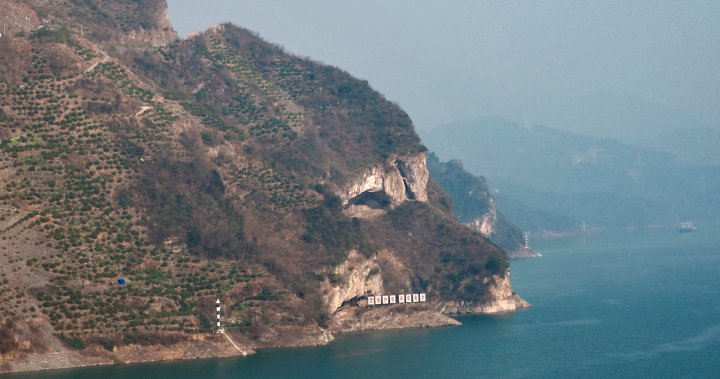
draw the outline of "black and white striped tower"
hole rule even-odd
[[[220,318],[220,301],[218,298],[216,301],[216,323],[218,333],[221,329]]]

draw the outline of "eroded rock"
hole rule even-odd
[[[484,301],[476,303],[463,301],[459,302],[445,302],[440,304],[442,313],[459,314],[467,313],[472,314],[493,314],[511,312],[519,309],[532,307],[532,306],[513,291],[510,282],[509,274],[502,276],[497,275],[484,279],[482,284],[486,289],[486,297]]]
[[[332,275],[335,279],[335,283],[329,280],[322,284],[322,288],[324,295],[324,302],[329,313],[334,313],[345,303],[364,296],[369,293],[378,294],[384,292],[383,281],[381,270],[376,258],[369,259],[353,249],[348,255],[347,259],[335,269]]]
[[[424,153],[400,157],[393,157],[382,164],[372,166],[338,193],[349,217],[370,218],[383,214],[387,211],[407,201],[427,201],[427,191],[428,173],[426,165],[426,157]]]

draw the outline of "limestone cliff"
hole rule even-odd
[[[344,304],[364,299],[367,294],[379,294],[384,292],[381,270],[376,257],[368,259],[358,252],[354,250],[348,254],[346,261],[339,265],[330,275],[330,279],[325,281],[322,286],[322,290],[324,295],[324,301],[329,314],[333,314]]]
[[[485,214],[480,215],[467,224],[471,228],[478,231],[486,237],[490,237],[494,232],[495,234],[497,219],[497,210],[495,204],[494,198],[488,195],[487,201],[488,203],[488,210]]]
[[[387,211],[407,201],[427,201],[427,191],[428,173],[426,163],[426,157],[424,153],[399,157],[393,157],[381,164],[373,165],[352,181],[338,194],[346,208],[346,213],[354,217],[367,218],[383,214]]]
[[[493,314],[513,311],[531,306],[513,291],[510,283],[509,272],[502,275],[494,275],[483,278],[479,284],[484,287],[485,297],[478,301],[450,301],[436,297],[430,297],[426,303],[400,304],[376,306],[368,306],[367,296],[394,293],[399,289],[403,292],[411,291],[411,285],[409,281],[387,288],[384,278],[397,282],[399,278],[405,277],[407,273],[391,252],[385,251],[369,259],[356,251],[352,251],[345,262],[336,267],[331,275],[334,279],[323,282],[324,301],[330,315],[329,329],[334,333],[368,330],[457,325],[461,324],[447,315],[456,314]]]
[[[516,293],[513,290],[510,283],[509,273],[503,276],[497,275],[490,277],[484,279],[482,284],[486,290],[486,296],[484,300],[480,302],[461,301],[459,302],[444,302],[440,304],[440,309],[443,313],[460,314],[466,313],[477,314],[492,314],[510,312],[520,309],[530,307],[530,305]]]
[[[487,194],[488,211],[473,220],[467,224],[470,228],[477,231],[498,244],[505,249],[509,258],[513,259],[542,257],[542,254],[531,249],[530,246],[525,244],[525,240],[526,236],[501,213],[497,211],[494,198]]]

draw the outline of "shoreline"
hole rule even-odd
[[[335,335],[349,335],[382,331],[447,327],[464,325],[455,317],[472,315],[483,316],[513,312],[528,307],[520,303],[513,310],[505,309],[495,312],[445,312],[440,309],[447,309],[447,304],[437,303],[409,312],[390,308],[366,310],[357,322],[343,324],[342,317],[333,319],[327,329],[307,330],[313,328],[303,328],[308,334],[298,340],[275,344],[262,345],[240,343],[247,352],[243,353],[231,346],[222,334],[212,334],[198,335],[194,341],[190,340],[167,346],[155,345],[144,346],[136,345],[129,345],[117,348],[115,352],[104,350],[97,346],[89,347],[82,351],[70,350],[41,353],[34,353],[12,361],[0,361],[0,378],[14,374],[88,368],[102,366],[141,364],[241,357],[254,355],[258,350],[281,349],[289,349],[327,345],[332,343]],[[350,309],[349,316],[357,316],[357,310]]]

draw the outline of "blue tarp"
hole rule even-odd
[[[117,278],[118,285],[124,285],[126,284],[126,280],[123,278],[119,278],[118,280]]]

